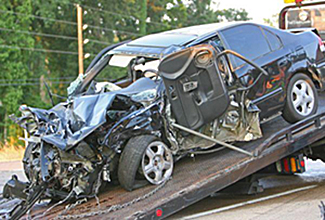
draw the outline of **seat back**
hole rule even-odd
[[[163,80],[166,88],[167,96],[171,104],[173,113],[178,123],[191,129],[197,129],[206,124],[219,117],[225,112],[229,105],[229,98],[227,90],[216,64],[215,55],[216,52],[211,45],[201,45],[188,48],[178,52],[166,56],[161,62],[159,66],[159,73]]]

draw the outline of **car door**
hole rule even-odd
[[[219,117],[226,111],[229,105],[229,98],[227,89],[223,79],[220,73],[216,67],[215,51],[211,45],[198,45],[170,54],[162,59],[158,67],[159,73],[163,80],[166,88],[167,96],[171,105],[172,110],[176,120],[180,124],[194,130],[199,128]]]
[[[289,64],[287,61],[286,53],[279,37],[269,30],[253,24],[243,24],[220,31],[220,37],[222,38],[226,48],[234,51],[253,61],[267,71],[269,75],[267,76],[263,76],[256,85],[252,88],[248,94],[248,98],[252,100],[261,110],[261,118],[267,117],[281,110],[284,104],[285,72],[284,65],[286,68]],[[248,85],[259,75],[259,72],[253,67],[245,63],[241,60],[230,55],[229,59],[231,63],[233,71],[242,83]]]

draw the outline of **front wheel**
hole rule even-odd
[[[130,191],[142,185],[144,179],[152,184],[158,185],[164,182],[169,179],[172,174],[173,168],[173,156],[170,150],[165,143],[155,136],[149,135],[142,135],[130,139],[124,149],[121,155],[118,170],[118,177],[119,181],[123,188]]]
[[[294,75],[289,82],[287,89],[287,95],[285,105],[283,112],[283,118],[290,123],[294,123],[316,113],[318,106],[318,96],[317,91],[314,84],[310,78],[304,74],[300,73]]]

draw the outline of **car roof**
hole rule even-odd
[[[231,26],[242,24],[244,22],[221,22],[219,23],[215,23],[199,25],[192,26],[176,29],[163,32],[160,34],[174,34],[189,35],[193,35],[199,37],[217,30],[219,30],[230,27]]]
[[[166,48],[173,46],[184,46],[193,41],[203,38],[216,32],[230,27],[239,25],[244,23],[249,24],[246,22],[224,22],[222,23],[215,23],[199,25],[176,29],[154,34],[147,35],[120,46],[109,52],[111,54],[119,54],[138,55],[147,57],[158,58],[163,53]]]

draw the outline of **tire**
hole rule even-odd
[[[28,143],[28,144],[25,150],[23,160],[23,166],[24,172],[28,180],[30,180],[30,171],[31,173],[30,166],[31,162],[28,160],[30,160],[30,156],[32,153],[33,148],[34,150],[35,144],[36,143]]]
[[[144,135],[140,136],[134,137],[129,140],[122,153],[119,161],[118,174],[118,179],[122,187],[129,191],[141,187],[145,185],[149,182],[153,184],[159,184],[163,182],[170,177],[173,169],[173,164],[172,155],[170,151],[164,143],[160,139],[155,136],[149,135]],[[163,174],[161,179],[156,182],[152,182],[152,179],[146,175],[144,170],[144,166],[147,160],[146,156],[148,148],[158,144],[164,146],[164,150],[163,155],[169,155],[169,157],[165,162],[169,161],[171,166],[168,170],[162,170],[161,173]],[[159,156],[157,147],[157,152],[153,152],[155,156],[154,158]],[[167,157],[161,156],[165,158]],[[152,161],[152,159],[149,160]]]
[[[314,84],[310,78],[306,74],[298,73],[293,76],[289,82],[287,89],[285,105],[283,111],[283,117],[286,121],[290,123],[294,123],[315,114],[318,108],[318,96],[317,91]]]

